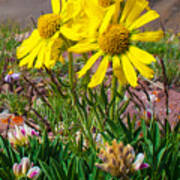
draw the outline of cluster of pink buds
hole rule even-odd
[[[22,161],[18,164],[19,163],[15,163],[13,166],[13,172],[17,179],[19,179],[23,177],[27,177],[31,179],[35,180],[39,177],[40,173],[40,168],[37,166],[33,166],[33,163],[30,162],[29,158],[25,157],[24,157],[20,160]]]
[[[29,137],[39,136],[39,133],[25,124],[22,126],[15,126],[15,129],[10,132],[8,132],[8,138],[11,144],[15,146],[18,145],[22,146],[28,144],[29,142]]]

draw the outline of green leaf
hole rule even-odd
[[[88,162],[89,167],[91,170],[92,171],[95,166],[93,165],[95,164],[96,154],[92,153],[89,157],[88,161],[87,164]]]
[[[155,122],[155,127],[153,128],[155,128],[154,132],[155,146],[155,152],[157,152],[161,144],[161,140],[160,135],[159,124],[158,126],[157,122]]]
[[[132,145],[136,145],[137,141],[138,142],[141,131],[141,128],[140,127],[137,129],[136,130],[134,133],[133,141],[131,143]]]
[[[101,89],[101,96],[100,96],[103,102],[103,103],[105,106],[106,107],[108,103],[107,95],[106,94],[104,84],[102,84]]]
[[[15,179],[14,175],[11,175],[13,174],[9,171],[11,170],[5,167],[1,168],[0,169],[0,176],[2,179],[3,180],[10,180]]]
[[[85,170],[84,172],[85,168],[85,163],[84,165],[83,161],[79,160],[78,165],[78,173],[79,171],[78,176],[79,174],[82,180],[86,179]]]
[[[10,161],[8,156],[7,156],[2,152],[0,152],[0,165],[6,167],[10,167],[12,164]]]
[[[121,132],[119,128],[120,126],[119,125],[114,123],[115,122],[109,119],[107,119],[107,122],[110,127],[111,131],[114,133],[116,134],[114,135],[118,136],[116,137],[121,136],[122,133]]]
[[[55,160],[51,158],[50,161],[50,163],[56,174],[58,179],[60,180],[61,179],[66,179],[66,175],[64,171],[63,173],[63,168],[61,168],[60,164]]]
[[[124,113],[129,104],[130,100],[128,100],[118,109],[119,113],[118,111],[118,116],[119,116]]]
[[[73,157],[70,162],[68,168],[68,172],[67,177],[68,175],[67,179],[72,179],[73,180],[75,177],[75,172],[76,168],[75,157]]]
[[[162,162],[162,159],[166,151],[166,147],[165,147],[161,149],[157,156],[157,167],[159,168],[161,164],[161,163],[165,163],[166,162]]]
[[[46,176],[49,180],[54,180],[52,178],[50,169],[46,163],[39,160],[39,163],[42,169],[42,170]]]
[[[143,132],[143,135],[146,140],[147,138],[147,128],[144,120],[142,118],[141,123],[142,128]]]

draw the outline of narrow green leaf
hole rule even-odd
[[[84,163],[80,160],[78,164],[78,168],[79,174],[81,178],[82,179],[86,179],[85,172],[84,173],[85,167]]]
[[[166,147],[165,147],[161,149],[157,156],[157,167],[159,168],[161,164],[161,163],[165,163],[161,161],[163,160],[162,159],[166,151]]]
[[[154,131],[154,135],[155,143],[154,141],[155,145],[155,152],[157,152],[161,144],[161,140],[160,135],[159,124],[158,126],[157,122],[155,122],[155,125],[154,129],[155,127]]]
[[[40,164],[42,170],[48,179],[49,180],[53,180],[51,174],[51,172],[48,165],[46,163],[39,160],[39,164]]]

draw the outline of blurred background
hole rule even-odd
[[[50,1],[51,0],[0,0],[0,23],[9,21],[19,23],[21,24],[21,27],[26,27],[32,25],[32,23],[31,16],[35,19],[39,16],[44,12],[51,12]],[[161,16],[161,21],[164,26],[164,27],[168,29],[172,29],[175,33],[180,31],[180,0],[150,0],[151,7],[159,12]],[[153,27],[157,28],[159,26],[160,22],[160,20],[158,23],[156,20],[156,24],[153,24]]]
[[[0,23],[5,23],[9,22],[12,23],[12,22],[16,23],[20,23],[21,27],[26,27],[32,25],[32,21],[31,18],[33,17],[35,19],[41,15],[41,13],[46,12],[44,13],[51,12],[51,9],[50,0],[0,0]]]

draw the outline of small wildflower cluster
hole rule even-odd
[[[99,155],[98,154],[99,158],[104,162],[100,164],[98,163],[96,163],[96,165],[99,169],[100,168],[105,171],[110,173],[112,176],[121,177],[125,177],[129,174],[133,173],[133,172],[138,170],[142,168],[147,168],[149,164],[145,164],[143,163],[144,157],[145,156],[141,153],[138,154],[136,160],[135,159],[135,152],[132,146],[128,144],[129,145],[123,146],[125,145],[121,142],[119,143],[118,144],[116,140],[113,140],[112,142],[112,146],[107,143],[105,145],[105,149],[101,149]]]
[[[18,164],[19,163],[15,163],[13,166],[13,172],[17,179],[24,177],[27,177],[31,179],[35,180],[39,177],[40,173],[40,168],[37,166],[33,166],[33,163],[30,162],[29,158],[25,157],[24,156],[21,160],[22,161]]]
[[[23,125],[25,126],[15,126],[15,129],[12,131],[8,133],[8,136],[10,143],[14,145],[14,146],[19,145],[21,146],[26,145],[29,143],[29,137],[34,137],[35,135],[35,137],[39,135],[39,133],[33,129],[29,127],[25,124]]]
[[[4,81],[8,83],[12,83],[11,82],[19,79],[20,77],[20,73],[14,73],[13,71],[9,71],[9,73],[5,76]]]

